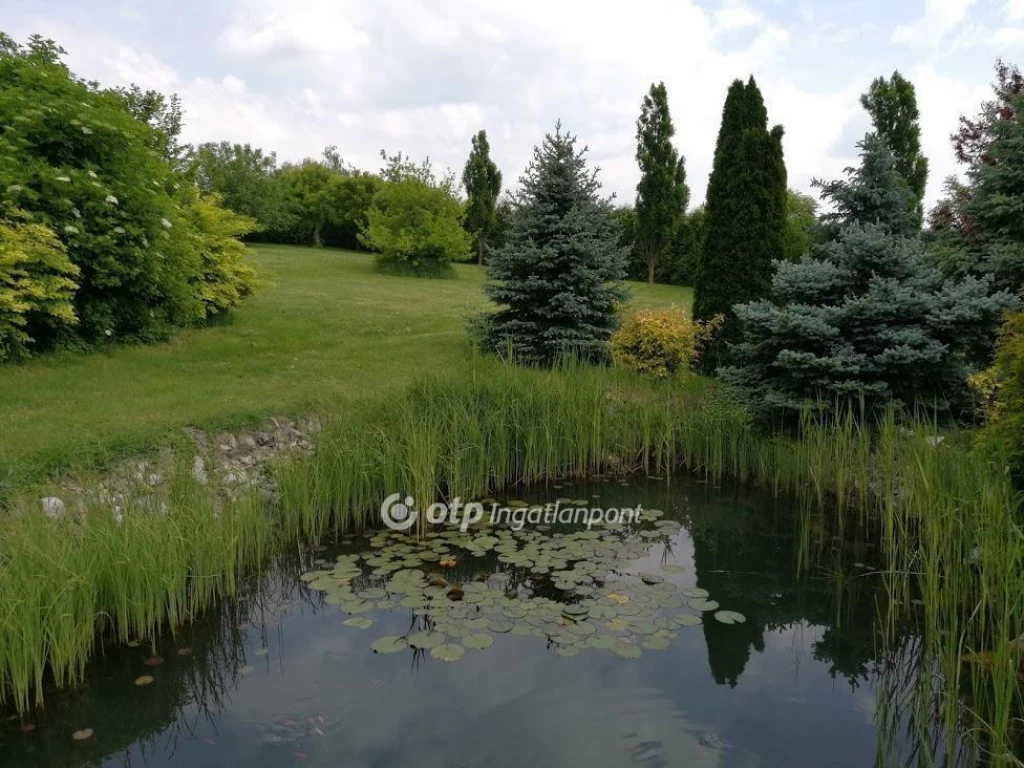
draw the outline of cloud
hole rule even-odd
[[[1024,0],[1006,0],[1003,9],[1004,20],[1009,23],[1015,23],[1024,22]]]
[[[228,53],[258,58],[299,57],[309,54],[325,54],[340,53],[366,47],[370,41],[367,34],[354,26],[335,3],[317,1],[310,3],[295,3],[286,8],[265,14],[256,20],[241,18],[227,27],[220,36],[220,43]]]
[[[925,0],[925,13],[911,24],[897,26],[892,35],[892,42],[905,43],[920,47],[937,47],[948,33],[954,30],[966,20],[969,10],[976,0]]]

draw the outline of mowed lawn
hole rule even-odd
[[[0,367],[0,469],[0,475],[34,474],[46,468],[71,464],[91,464],[167,441],[187,425],[226,429],[273,415],[293,415],[401,385],[419,373],[458,366],[467,353],[465,318],[488,307],[481,289],[482,271],[473,265],[457,265],[457,280],[430,280],[380,275],[372,270],[370,256],[336,250],[281,246],[255,246],[250,257],[267,283],[222,325],[180,333],[168,343],[149,346],[116,346],[100,352],[46,356],[21,365]],[[690,306],[691,289],[630,283],[635,307]]]

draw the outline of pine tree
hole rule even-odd
[[[778,263],[773,282],[772,299],[736,306],[744,339],[732,349],[735,365],[720,369],[722,379],[740,387],[769,410],[800,411],[810,399],[821,398],[828,405],[891,402],[928,405],[955,402],[962,394],[970,364],[977,359],[981,341],[995,329],[1001,311],[1015,303],[1008,292],[992,293],[991,280],[968,279],[947,283],[927,262],[910,204],[913,194],[901,178],[886,142],[870,133],[862,143],[862,166],[848,170],[849,179],[820,185],[822,196],[835,209],[828,222],[834,227],[833,239],[817,249],[816,258],[796,263]]]
[[[497,198],[501,191],[502,175],[496,164],[490,158],[486,131],[481,130],[472,139],[472,149],[463,172],[462,181],[468,197],[464,226],[475,238],[479,265],[483,263],[488,241],[497,225]]]
[[[890,79],[878,78],[873,81],[867,93],[861,95],[861,103],[871,116],[875,133],[887,143],[894,155],[896,169],[914,195],[910,204],[915,212],[918,227],[923,220],[923,204],[928,172],[928,159],[921,154],[919,114],[914,85],[895,70]]]
[[[636,157],[641,173],[641,179],[637,186],[635,236],[637,248],[644,255],[648,283],[654,283],[656,266],[659,259],[673,243],[690,198],[686,183],[684,160],[670,142],[675,132],[669,110],[664,83],[652,84],[642,103],[641,113],[637,123],[637,146]]]
[[[483,346],[501,354],[509,350],[517,360],[551,365],[565,354],[591,360],[604,360],[607,339],[616,327],[615,307],[627,297],[621,283],[625,269],[625,250],[617,244],[618,234],[608,202],[600,198],[597,171],[586,168],[586,148],[577,151],[575,137],[563,131],[559,121],[554,133],[546,136],[520,180],[520,187],[513,200],[513,214],[505,245],[492,253],[488,261],[485,294],[500,307],[483,321]]]
[[[786,171],[783,158],[781,125],[768,130],[766,109],[754,78],[745,83],[734,81],[727,94],[707,195],[707,233],[695,284],[694,314],[697,319],[709,320],[718,315],[726,317],[720,341],[703,354],[705,367],[714,368],[721,363],[725,351],[724,342],[737,337],[738,329],[732,309],[734,305],[763,298],[770,294],[773,261],[783,258],[787,205]]]

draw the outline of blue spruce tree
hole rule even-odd
[[[743,389],[770,411],[797,412],[814,400],[851,405],[863,400],[869,407],[883,403],[949,405],[961,398],[969,369],[996,326],[1000,313],[1016,301],[1008,292],[993,293],[990,278],[943,282],[941,275],[928,265],[910,202],[910,191],[900,178],[887,145],[872,133],[862,141],[862,165],[847,171],[848,179],[818,185],[835,210],[822,220],[832,239],[801,263],[776,263],[771,299],[738,305],[734,308],[742,329],[742,340],[732,348],[734,364],[719,371],[722,379]]]
[[[602,360],[606,355],[606,341],[616,326],[616,305],[627,297],[621,283],[625,275],[626,249],[620,247],[609,203],[600,198],[596,171],[586,168],[585,149],[577,150],[575,137],[563,132],[560,122],[534,151],[534,157],[520,181],[520,189],[513,201],[513,212],[505,245],[492,253],[487,265],[486,295],[500,307],[484,319],[483,334],[484,347],[502,354],[510,349],[516,360],[549,365],[566,355],[588,360]]]

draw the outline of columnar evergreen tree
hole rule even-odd
[[[472,139],[472,149],[463,172],[462,181],[468,198],[464,223],[467,230],[475,238],[478,263],[482,265],[489,239],[497,225],[497,199],[501,190],[502,176],[500,171],[489,155],[489,145],[485,131],[481,130]]]
[[[1001,311],[1015,303],[1009,292],[992,293],[991,279],[944,282],[937,270],[928,266],[912,208],[908,204],[913,194],[902,180],[886,142],[870,133],[862,143],[862,166],[848,170],[849,179],[819,185],[835,212],[828,217],[835,238],[818,248],[815,259],[777,264],[771,299],[736,306],[744,337],[733,349],[734,365],[720,370],[721,378],[738,386],[770,410],[800,411],[810,399],[821,398],[829,405],[885,402],[934,404],[954,402],[962,393],[970,366],[978,357],[979,342],[992,333]]]
[[[647,282],[653,284],[655,280],[655,268],[659,258],[672,245],[684,216],[689,198],[689,192],[686,182],[684,161],[671,142],[675,132],[668,106],[666,89],[663,83],[652,84],[648,93],[643,99],[640,116],[637,122],[637,146],[636,157],[642,176],[638,184],[635,209],[635,241],[646,262]]]
[[[719,314],[725,317],[721,340],[702,356],[706,367],[712,368],[720,364],[724,351],[722,341],[736,338],[738,330],[732,310],[733,305],[764,298],[771,292],[772,262],[783,257],[787,204],[786,171],[783,158],[781,126],[767,128],[767,114],[761,94],[754,80],[734,81],[727,94],[707,195],[707,233],[695,285],[694,316],[701,320],[709,320]]]
[[[625,250],[617,244],[618,234],[608,201],[600,198],[597,171],[586,168],[586,148],[578,150],[575,137],[563,131],[559,121],[554,133],[546,136],[520,180],[520,187],[513,200],[513,212],[505,245],[492,253],[488,261],[485,293],[500,309],[484,318],[482,333],[484,346],[501,354],[510,350],[517,360],[551,365],[565,354],[596,361],[605,358],[607,339],[616,327],[616,306],[627,297],[621,284],[625,268]]]
[[[928,172],[928,160],[921,152],[919,114],[914,85],[896,70],[889,80],[879,77],[873,81],[867,93],[861,96],[861,104],[871,116],[875,133],[888,144],[894,156],[896,169],[913,194],[912,205],[918,224],[923,220],[923,204]]]

